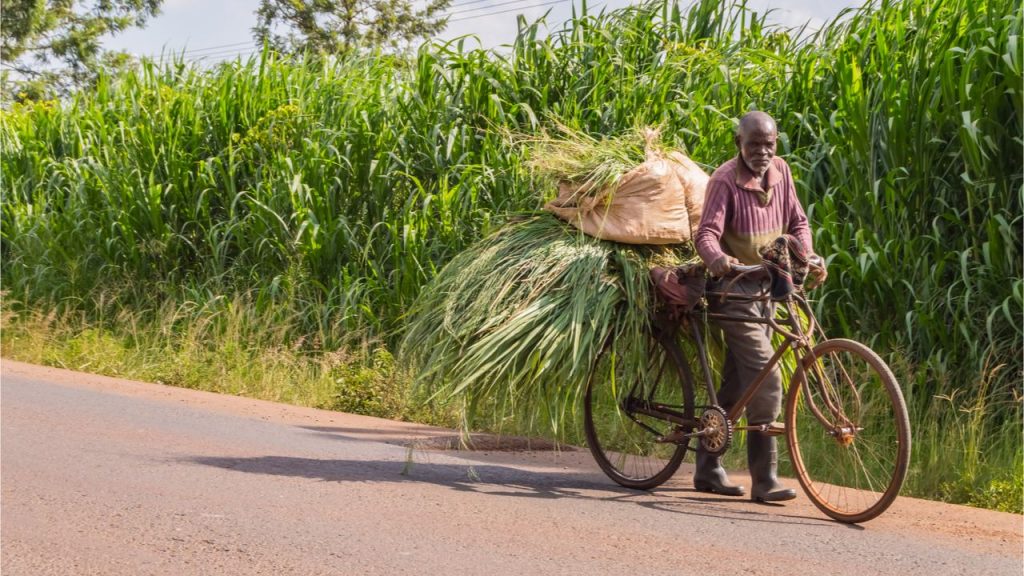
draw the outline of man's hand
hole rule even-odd
[[[722,255],[708,266],[708,270],[713,277],[719,278],[731,271],[733,264],[738,264],[738,260],[735,258],[728,255]]]
[[[828,276],[827,269],[823,258],[814,254],[809,260],[810,268],[809,266],[808,277],[805,283],[807,289],[813,289],[824,283]]]

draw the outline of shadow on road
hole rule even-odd
[[[341,427],[336,426],[301,426],[298,427],[315,433],[320,437],[345,441],[371,441],[416,448],[417,450],[496,451],[502,452],[539,451],[576,451],[580,448],[567,444],[561,444],[546,439],[486,433],[455,434],[426,426],[404,428],[398,433],[389,433],[378,428]],[[416,432],[421,432],[417,437]]]
[[[568,472],[546,473],[490,464],[476,465],[404,461],[315,459],[280,456],[269,456],[244,458],[196,456],[185,459],[191,463],[245,473],[306,478],[330,482],[403,483],[407,482],[430,483],[460,491],[506,497],[561,499],[568,498],[622,503],[672,513],[766,523],[846,527],[862,530],[859,526],[839,524],[823,518],[779,513],[780,506],[750,510],[743,500],[714,496],[676,487],[661,488],[653,492],[627,490],[609,482],[593,482],[583,474]]]

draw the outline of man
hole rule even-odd
[[[735,136],[738,155],[718,168],[709,180],[701,221],[694,239],[697,250],[711,275],[720,278],[729,272],[733,263],[757,264],[761,262],[760,249],[782,234],[790,234],[800,240],[809,254],[813,253],[810,231],[805,213],[797,198],[790,170],[785,161],[775,156],[778,131],[775,122],[767,113],[754,111],[741,117]],[[773,355],[770,330],[766,325],[735,322],[720,322],[727,348],[718,400],[727,412]],[[777,480],[777,438],[751,430],[747,436],[748,462],[752,479],[751,500],[774,503],[795,498],[795,492],[780,485]],[[776,366],[745,410],[749,425],[767,424],[775,421],[781,411],[782,389],[781,375]],[[696,490],[741,497],[745,489],[730,482],[717,457],[698,449],[694,483]],[[761,316],[766,303],[750,302],[710,302],[711,311],[724,314]],[[741,280],[732,287],[734,291],[755,295],[761,291],[760,280]],[[825,279],[824,268],[817,272],[818,284]]]

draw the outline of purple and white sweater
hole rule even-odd
[[[762,189],[761,182],[737,156],[721,165],[712,175],[707,187],[700,225],[694,239],[695,247],[707,266],[725,254],[734,256],[743,264],[757,264],[761,263],[760,248],[783,234],[792,234],[802,242],[809,254],[814,252],[807,217],[797,197],[790,169],[784,160],[774,156],[766,174],[768,189]]]

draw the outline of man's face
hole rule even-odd
[[[743,161],[756,177],[764,176],[776,151],[777,131],[774,125],[769,122],[760,122],[742,131],[736,137],[736,143]]]

